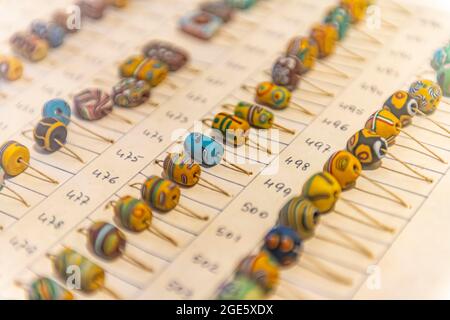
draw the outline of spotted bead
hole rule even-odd
[[[59,253],[53,260],[53,264],[56,271],[63,280],[66,281],[73,277],[73,268],[78,267],[80,278],[80,289],[85,292],[90,293],[98,290],[104,287],[105,279],[105,273],[103,269],[85,257],[73,250],[68,248],[66,248]]]
[[[107,2],[104,0],[81,0],[77,2],[77,4],[80,8],[82,16],[84,17],[88,17],[92,19],[101,19],[107,6]]]
[[[307,72],[313,68],[317,59],[319,55],[319,49],[316,41],[309,37],[296,37],[291,40],[286,51],[286,55],[294,55],[298,57],[301,62],[301,69],[299,73],[301,75]]]
[[[450,44],[447,44],[447,45],[441,48],[437,49],[434,53],[431,63],[432,68],[436,71],[440,70],[445,65],[450,63]]]
[[[274,119],[274,114],[270,111],[263,107],[240,101],[235,107],[234,111],[234,115],[237,117],[245,120],[253,127],[261,129],[268,129],[272,128],[273,123]]]
[[[26,164],[30,162],[30,153],[28,148],[21,144],[15,141],[9,141],[0,146],[0,154],[1,166],[8,176],[16,176],[24,172],[27,168]]]
[[[44,104],[44,106],[42,112],[42,116],[45,118],[52,118],[56,119],[61,122],[65,125],[67,126],[70,122],[71,113],[71,109],[69,105],[65,100],[61,99],[53,99],[48,101]]]
[[[41,61],[47,56],[48,52],[48,46],[47,42],[32,34],[20,32],[13,35],[10,39],[10,43],[13,49],[16,53],[29,60],[33,62]]]
[[[441,89],[444,96],[446,97],[450,97],[450,64],[446,65],[439,69],[437,73],[437,81]]]
[[[212,124],[212,128],[219,131],[224,141],[225,142],[235,146],[240,146],[246,143],[248,139],[249,132],[250,128],[250,124],[246,121],[233,115],[222,112],[216,115],[213,120]]]
[[[190,58],[188,53],[183,49],[172,44],[168,42],[162,41],[153,41],[144,46],[143,50],[143,54],[147,57],[153,59],[161,61],[166,64],[171,72],[177,71],[187,64]]]
[[[54,152],[59,150],[66,142],[68,132],[67,131],[67,127],[61,122],[54,118],[42,118],[39,122],[34,129],[33,136],[35,141],[40,147],[49,152]]]
[[[316,228],[319,222],[320,218],[320,213],[318,209],[312,204],[312,202],[302,197],[294,197],[286,203],[284,207],[280,211],[279,215],[278,224],[291,228],[296,231],[300,239],[304,241],[314,236]]]
[[[383,138],[375,133],[371,131],[366,129],[362,129],[356,133],[348,140],[347,145],[347,150],[353,154],[359,160],[361,164],[364,169],[377,169],[381,164],[382,160],[385,156],[388,149],[388,142]]]
[[[252,255],[245,258],[241,262],[237,268],[236,274],[239,276],[246,276],[252,279],[258,283],[266,292],[272,291],[277,285],[279,281],[279,268],[277,263],[273,257],[266,252],[262,251],[256,255]]]
[[[152,207],[163,212],[167,212],[172,210],[178,205],[180,198],[180,188],[176,184],[169,180],[161,178],[157,176],[151,176],[146,180],[141,189],[141,193],[142,199],[146,201]]]
[[[335,26],[331,24],[316,24],[312,29],[310,35],[311,38],[314,39],[318,46],[319,52],[319,58],[325,58],[334,53],[338,36],[337,30]]]
[[[244,10],[249,8],[256,4],[257,0],[226,0],[225,2],[231,7]]]
[[[230,282],[223,286],[219,289],[218,300],[261,300],[265,298],[265,293],[261,287],[257,282],[250,278],[245,276],[237,276]]]
[[[235,9],[225,2],[216,0],[214,1],[210,1],[201,3],[200,6],[200,10],[221,18],[224,23],[228,22],[233,18]]]
[[[264,242],[263,249],[272,255],[275,259],[281,266],[286,267],[292,265],[298,261],[299,255],[302,248],[302,242],[296,232],[292,228],[279,225],[270,230],[265,237]]]
[[[343,150],[334,153],[327,161],[322,171],[327,172],[333,176],[339,183],[342,189],[345,190],[349,189],[355,186],[356,182],[360,175],[362,171],[362,166],[360,162],[354,155],[347,151]]]
[[[111,96],[114,104],[121,107],[126,108],[132,108],[137,107],[141,105],[147,101],[150,97],[151,93],[151,88],[149,84],[145,81],[141,80],[137,80],[133,78],[125,78],[113,87]]]
[[[53,280],[45,277],[41,277],[32,282],[28,290],[28,296],[29,300],[52,301],[71,300],[75,299],[72,293],[64,288]]]
[[[200,133],[194,132],[187,136],[184,142],[184,149],[187,155],[189,155],[191,158],[202,166],[207,167],[212,167],[218,165],[221,161],[223,157],[225,151],[223,146],[219,143],[210,137],[204,135]]]
[[[304,183],[302,191],[302,196],[309,200],[319,211],[321,213],[327,213],[333,209],[342,191],[339,182],[332,175],[327,172],[320,172],[312,176]]]
[[[119,70],[121,77],[128,78],[132,77],[138,80],[142,80],[146,82],[153,87],[155,87],[165,80],[168,74],[168,66],[160,60],[156,60],[151,58],[147,58],[143,55],[137,55],[129,58],[119,67]]]
[[[382,108],[389,111],[397,117],[401,121],[402,127],[408,126],[412,122],[412,118],[416,115],[418,107],[418,103],[408,92],[404,91],[397,91],[391,96],[387,99]]]
[[[120,222],[123,227],[131,231],[136,232],[141,232],[149,228],[151,224],[153,216],[151,208],[143,201],[130,196],[126,196],[119,199],[116,203],[114,207],[115,218]]]
[[[212,38],[219,30],[223,23],[222,19],[214,15],[207,12],[201,11],[195,11],[180,18],[179,23],[179,28],[184,32],[199,39],[204,40],[208,40]]]
[[[365,18],[367,9],[370,3],[370,0],[340,0],[340,4],[343,8],[347,9],[350,15],[352,23],[356,23],[359,22]]]
[[[18,58],[11,56],[6,56],[0,55],[0,79],[2,78],[11,81],[15,81],[21,78],[23,74],[23,66],[22,62]]]
[[[80,92],[74,96],[74,106],[79,116],[84,119],[90,121],[99,120],[111,113],[113,109],[113,104],[110,95],[103,91],[99,89],[87,89]]]
[[[345,8],[340,6],[337,6],[329,10],[324,20],[324,24],[330,24],[334,25],[338,33],[338,40],[344,39],[348,31],[350,26],[351,20],[350,14],[348,12]]]
[[[291,99],[291,92],[287,89],[283,87],[274,84],[270,82],[262,82],[257,86],[255,98],[256,102],[261,104],[272,108],[278,110],[284,109],[288,107]]]
[[[367,121],[365,125],[365,128],[376,133],[387,141],[389,145],[395,144],[395,138],[400,134],[402,126],[400,120],[393,114],[389,111],[385,109],[381,109],[372,114]]]
[[[278,58],[275,63],[272,69],[272,80],[274,84],[285,87],[290,91],[294,91],[298,86],[300,78],[300,74],[303,67],[301,61],[294,55],[286,55]]]
[[[89,227],[88,232],[88,237],[90,246],[94,253],[98,256],[104,259],[112,260],[116,258],[120,257],[125,250],[126,244],[126,240],[125,236],[118,228],[108,222],[101,222],[96,222]]]
[[[189,187],[196,185],[199,181],[201,172],[201,167],[197,164],[189,157],[183,154],[172,153],[174,154],[168,154],[165,159],[163,164],[163,168],[165,176],[171,180],[181,185]]]
[[[417,100],[419,108],[422,112],[426,114],[430,114],[434,112],[437,108],[439,104],[442,97],[442,91],[439,85],[429,80],[418,80],[412,84],[409,90],[409,94],[415,99]]]
[[[46,41],[51,48],[55,48],[59,47],[63,44],[65,36],[65,31],[62,27],[57,24],[52,22],[48,23],[40,20],[36,20],[31,23],[30,30],[33,34]]]

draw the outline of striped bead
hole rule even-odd
[[[289,43],[286,52],[287,55],[295,55],[302,62],[301,65],[300,75],[304,74],[313,68],[318,57],[319,53],[319,49],[317,43],[312,38],[308,37],[294,37]]]
[[[25,163],[30,163],[30,153],[28,148],[21,144],[15,141],[11,140],[3,144],[0,148],[0,161],[1,166],[8,176],[16,176],[22,173],[27,169],[27,165]]]
[[[412,123],[412,118],[416,115],[418,107],[418,103],[408,92],[404,91],[397,91],[387,99],[382,108],[388,110],[393,114],[401,121],[403,127],[404,127]]]
[[[115,105],[125,108],[132,108],[137,107],[141,105],[147,101],[150,97],[151,93],[151,88],[148,83],[142,80],[137,80],[133,78],[125,78],[113,87],[111,96],[113,101]]]
[[[123,63],[120,65],[119,70],[121,77],[128,78],[132,77],[141,80],[146,81],[150,86],[154,87],[160,84],[167,77],[168,73],[168,66],[164,63],[158,60],[150,58],[147,58],[143,55],[137,55],[129,58]]]
[[[393,114],[387,110],[383,109],[379,110],[370,116],[365,125],[365,128],[376,133],[377,134],[387,140],[390,145],[394,143],[396,137],[400,134],[401,130],[401,123],[399,119]]]
[[[244,276],[238,276],[219,289],[218,300],[261,300],[265,298],[265,293],[257,282],[248,277]]]
[[[40,20],[36,20],[31,23],[30,30],[33,34],[46,41],[51,48],[56,48],[62,45],[64,41],[65,35],[65,31],[62,27],[57,24],[53,23],[48,23]]]
[[[239,102],[235,107],[234,111],[234,115],[240,118],[245,120],[252,126],[256,128],[263,129],[268,129],[272,128],[273,123],[274,119],[274,114],[270,111],[263,107],[248,103],[244,102]]]
[[[171,72],[177,71],[187,64],[190,58],[188,53],[183,49],[176,46],[168,42],[160,41],[153,41],[144,46],[143,53],[146,57],[164,62],[168,67]]]
[[[310,37],[317,43],[319,51],[319,58],[325,58],[329,56],[335,52],[336,44],[338,39],[338,35],[337,30],[335,26],[331,24],[317,24],[311,29]]]
[[[219,164],[223,157],[225,151],[223,146],[212,138],[207,136],[200,133],[195,132],[188,135],[184,142],[184,149],[187,155],[188,155],[195,161],[201,165],[207,167],[212,167]]]
[[[430,114],[434,112],[437,108],[439,104],[442,97],[442,91],[438,84],[432,81],[428,80],[417,80],[410,86],[409,93],[418,103],[418,106],[421,111],[426,114]]]
[[[256,255],[252,255],[245,258],[241,262],[238,267],[236,274],[239,276],[246,276],[252,279],[258,283],[266,292],[272,291],[277,286],[279,279],[279,267],[278,265],[271,255],[266,252],[262,251]]]
[[[73,294],[69,291],[64,288],[53,280],[45,277],[42,277],[32,282],[29,288],[28,292],[28,296],[29,300],[53,301],[60,300],[73,300],[74,298]]]
[[[148,204],[154,208],[164,212],[167,212],[173,209],[178,205],[180,197],[180,189],[176,184],[169,180],[161,178],[157,176],[150,176],[145,182],[142,187],[141,192],[142,199],[144,199]]]
[[[151,224],[153,216],[151,209],[144,201],[134,198],[130,196],[125,196],[118,200],[114,207],[114,211],[116,219],[120,222],[123,227],[131,231],[136,232],[140,232],[148,229]]]
[[[51,99],[45,103],[43,108],[42,115],[45,118],[54,118],[63,123],[67,126],[70,122],[71,113],[71,109],[69,105],[65,100],[61,99]]]
[[[343,190],[349,189],[355,186],[356,182],[360,175],[362,171],[362,166],[358,159],[354,155],[347,151],[343,150],[334,153],[327,161],[322,171],[327,172],[333,176],[338,181],[340,185]]]
[[[320,213],[318,209],[308,200],[302,197],[294,197],[287,203],[285,205],[280,211],[278,223],[283,226],[289,227],[296,231],[300,239],[304,241],[314,236],[315,230],[319,222],[320,218]]]
[[[67,129],[65,125],[61,122],[54,118],[43,118],[36,126],[33,132],[33,136],[35,141],[40,147],[49,152],[54,152],[58,150],[66,143],[67,133]]]
[[[233,115],[222,112],[216,115],[213,120],[212,124],[212,128],[218,130],[221,134],[225,142],[231,144],[235,146],[239,146],[245,144],[248,139],[249,132],[250,126],[248,122]]]
[[[17,58],[12,56],[6,56],[0,55],[0,79],[2,78],[10,81],[14,81],[19,79],[22,77],[23,73],[23,65],[20,59]]]
[[[256,102],[274,109],[279,110],[287,108],[289,104],[291,97],[291,92],[287,89],[283,87],[274,84],[270,82],[262,82],[257,86],[256,90],[256,94],[255,98]]]
[[[83,119],[91,121],[101,119],[111,113],[113,109],[113,104],[110,95],[103,91],[99,89],[88,89],[79,93],[74,96],[74,106],[78,113]]]
[[[47,42],[32,34],[20,32],[13,35],[10,40],[10,43],[13,49],[16,53],[33,62],[39,61],[43,59],[47,56],[48,50],[48,46]]]
[[[165,159],[163,163],[163,167],[165,175],[169,179],[181,185],[190,187],[195,185],[199,182],[201,171],[201,167],[191,159],[184,154],[168,154]]]
[[[67,248],[60,252],[53,261],[54,267],[57,272],[64,281],[66,281],[73,277],[74,273],[74,267],[79,273],[80,289],[85,292],[89,293],[100,289],[104,287],[105,277],[105,273],[103,269],[72,249]]]
[[[366,129],[362,129],[356,133],[348,140],[347,145],[347,150],[353,154],[359,160],[361,164],[364,169],[377,169],[381,164],[382,159],[385,157],[388,146],[388,142],[383,138],[375,133],[371,131]]]
[[[125,236],[118,228],[113,225],[109,223],[100,221],[93,224],[91,226],[88,230],[88,236],[90,245],[92,249],[96,255],[102,258],[111,260],[121,256],[125,249],[126,244],[126,240]]]
[[[330,174],[326,172],[320,172],[310,177],[304,184],[302,190],[302,196],[309,200],[319,211],[321,213],[327,213],[333,209],[340,195],[342,190],[338,181]]]
[[[278,225],[271,229],[265,237],[264,240],[263,250],[264,250],[271,254],[273,258],[277,261],[280,266],[286,267],[292,265],[298,261],[299,255],[302,248],[302,242],[296,232],[292,228],[280,225]]]

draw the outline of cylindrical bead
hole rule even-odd
[[[111,260],[117,258],[122,255],[125,249],[126,245],[126,240],[125,236],[118,228],[113,225],[109,223],[100,221],[92,224],[88,230],[89,243],[92,249],[96,255],[102,258]]]
[[[151,88],[149,84],[145,81],[141,80],[137,80],[133,78],[125,78],[113,87],[111,96],[113,101],[115,105],[125,108],[132,108],[137,107],[141,105],[147,101],[150,97],[151,93]]]
[[[123,77],[128,78],[132,77],[136,79],[146,81],[150,86],[154,87],[160,84],[167,77],[168,73],[168,66],[160,60],[156,60],[151,58],[147,58],[143,55],[137,55],[129,58],[119,67],[120,75]]]
[[[243,259],[237,268],[236,274],[249,277],[255,281],[267,292],[272,291],[277,285],[279,281],[279,267],[275,260],[271,255],[266,252],[262,251],[256,255],[252,255],[247,257]]]
[[[145,182],[142,186],[141,191],[141,196],[148,204],[154,208],[163,212],[167,212],[172,210],[178,205],[180,198],[181,193],[179,188],[176,184],[169,180],[161,178],[157,176],[150,176]]]
[[[72,293],[60,285],[55,281],[49,278],[41,277],[32,282],[28,290],[28,296],[29,300],[52,301],[71,300],[75,299]]]
[[[101,119],[111,113],[113,109],[113,104],[110,95],[103,91],[99,89],[87,89],[79,93],[74,96],[74,106],[79,116],[86,120],[92,121]]]
[[[49,152],[55,152],[61,148],[61,143],[63,146],[66,142],[68,132],[66,126],[61,122],[54,118],[43,118],[36,126],[33,132],[34,140],[40,147]]]
[[[300,75],[303,68],[301,61],[294,55],[285,55],[277,59],[272,69],[272,75],[271,73],[273,83],[280,86],[286,87],[288,90],[293,91],[297,89],[300,79]]]
[[[308,200],[302,197],[294,197],[286,203],[284,207],[280,211],[279,216],[278,223],[283,226],[289,227],[296,231],[300,239],[304,241],[314,236],[316,228],[320,220],[320,213],[318,209]]]
[[[267,251],[281,266],[286,267],[292,265],[297,262],[302,248],[302,242],[296,232],[292,228],[284,226],[278,225],[268,232],[264,240],[263,250]]]
[[[240,146],[246,143],[249,134],[250,126],[248,122],[244,120],[233,115],[222,112],[216,115],[213,120],[212,124],[212,128],[218,130],[222,136],[223,140],[227,143],[236,146]]]
[[[23,66],[22,62],[18,58],[11,56],[4,56],[0,55],[0,78],[2,78],[6,79],[10,81],[14,81],[19,79],[22,77],[23,73]]]
[[[67,126],[70,122],[71,113],[71,109],[69,105],[65,100],[61,99],[51,99],[45,103],[43,108],[42,115],[45,118],[54,118],[63,123]]]
[[[294,37],[289,43],[286,53],[288,55],[294,55],[298,57],[301,62],[301,66],[300,75],[304,74],[310,70],[315,66],[315,62],[319,55],[319,49],[317,44],[315,40],[309,37]]]
[[[13,49],[16,53],[33,62],[39,61],[43,59],[47,56],[48,50],[48,46],[47,42],[32,34],[19,32],[13,35],[10,40],[10,43]]]
[[[201,171],[200,166],[196,163],[189,157],[184,154],[179,154],[175,153],[173,154],[168,154],[165,159],[163,165],[164,172],[166,177],[175,182],[181,185],[190,187],[195,185],[199,182]]]
[[[336,43],[338,39],[338,34],[335,26],[331,24],[317,24],[311,29],[310,37],[317,43],[319,51],[319,58],[325,58],[334,53],[336,47]]]
[[[123,227],[131,231],[140,232],[146,230],[151,224],[153,216],[151,208],[143,201],[129,196],[125,196],[118,200],[114,207],[114,211],[116,219],[120,222]]]
[[[0,152],[1,166],[8,176],[14,176],[12,177],[19,175],[27,169],[27,165],[20,161],[21,160],[29,164],[30,158],[30,153],[28,148],[21,144],[15,141],[9,141],[0,146]]]
[[[175,72],[182,68],[190,59],[189,54],[185,50],[178,47],[168,42],[160,41],[152,41],[146,45],[143,49],[143,54],[148,58],[149,58],[161,61],[167,65],[170,71]]]
[[[256,102],[272,108],[278,110],[284,109],[288,107],[291,99],[291,92],[287,89],[283,87],[274,84],[270,82],[262,82],[257,86],[255,98]]]
[[[270,111],[263,107],[240,101],[235,107],[234,111],[234,115],[240,118],[245,120],[252,126],[256,128],[263,129],[268,129],[272,128],[273,123],[274,119],[274,114]]]
[[[225,151],[223,146],[219,143],[210,137],[204,135],[200,133],[195,132],[188,135],[184,142],[184,149],[187,154],[195,161],[201,165],[207,167],[212,167],[219,164],[223,157]]]
[[[65,31],[62,27],[55,23],[48,23],[40,20],[36,20],[31,23],[30,30],[33,34],[46,41],[51,48],[56,48],[62,45],[64,41],[65,35]]]

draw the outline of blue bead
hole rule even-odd
[[[44,118],[54,118],[63,123],[67,126],[70,123],[71,111],[69,104],[65,101],[61,99],[52,99],[45,103],[44,107],[43,108],[42,114]]]
[[[224,154],[224,147],[213,139],[200,133],[190,133],[186,138],[184,144],[184,148],[186,153],[195,161],[201,165],[207,167],[212,167],[220,163]]]
[[[52,23],[45,23],[47,22],[37,20],[32,22],[31,27],[31,32],[41,38],[47,41],[50,47],[55,48],[60,46],[63,44],[65,33],[64,29],[60,26],[56,24]]]
[[[289,266],[297,262],[300,252],[302,248],[302,242],[298,235],[292,228],[280,225],[273,228],[266,236],[264,240],[264,244],[263,249],[264,250],[273,256],[278,263],[282,266]]]

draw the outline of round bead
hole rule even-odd
[[[246,276],[252,279],[258,283],[266,292],[273,290],[277,286],[279,279],[279,269],[278,265],[271,255],[266,252],[262,251],[256,255],[249,256],[244,259],[238,266],[236,274],[239,276]]]
[[[300,239],[304,241],[314,236],[315,230],[319,222],[320,218],[320,213],[318,209],[308,200],[302,197],[293,197],[281,210],[279,216],[278,223],[283,226],[289,227],[296,231]]]
[[[78,113],[83,119],[91,121],[101,119],[111,113],[113,109],[113,104],[110,96],[105,92],[99,89],[88,89],[79,93],[74,96],[74,106]]]
[[[350,15],[352,23],[356,23],[364,19],[365,18],[367,9],[371,1],[367,0],[340,0],[340,4],[342,7],[347,9]]]
[[[61,122],[54,118],[43,118],[36,126],[33,132],[34,140],[40,147],[49,152],[54,152],[60,149],[66,142],[67,134],[68,134],[66,126]]]
[[[409,90],[409,94],[418,102],[419,109],[426,114],[430,114],[434,112],[437,108],[440,102],[442,96],[442,92],[441,88],[437,84],[432,81],[428,80],[418,80],[412,84]]]
[[[285,87],[289,90],[293,91],[297,88],[299,83],[301,70],[303,69],[301,61],[294,55],[287,55],[278,58],[275,63],[272,69],[272,81],[277,85]]]
[[[1,56],[0,54],[0,78],[2,78],[6,79],[10,81],[14,81],[17,80],[22,77],[23,73],[23,64],[18,58],[10,56]]]
[[[31,23],[30,30],[33,34],[44,40],[48,43],[51,48],[57,48],[63,44],[65,35],[65,31],[62,27],[55,23],[48,23],[40,20],[36,20]]]
[[[82,16],[84,17],[88,17],[92,19],[100,19],[102,18],[107,5],[106,1],[104,0],[81,0],[77,2],[77,4],[80,8]]]
[[[88,236],[90,245],[95,254],[103,259],[107,259],[111,260],[117,258],[122,255],[125,249],[126,243],[126,239],[124,234],[117,228],[113,225],[109,223],[103,222],[96,222],[88,229]]]
[[[340,40],[344,39],[347,33],[350,26],[351,19],[350,15],[346,9],[342,7],[338,6],[329,10],[324,20],[325,23],[334,25],[338,33],[338,39]]]
[[[274,114],[268,110],[260,106],[255,105],[244,102],[240,102],[235,106],[234,115],[247,121],[250,125],[256,128],[263,129],[268,129],[272,128],[273,123],[274,119]]]
[[[173,209],[178,205],[180,198],[180,188],[176,184],[169,180],[161,178],[157,176],[150,176],[145,182],[142,187],[141,192],[142,199],[143,199],[150,205],[154,208],[159,210],[163,212],[167,212]]]
[[[327,172],[322,172],[316,174],[312,176],[304,183],[302,191],[302,195],[307,199],[318,209],[320,213],[327,213],[333,209],[340,195],[342,190],[338,181],[332,175]]]
[[[370,116],[365,125],[365,128],[375,133],[383,138],[387,140],[390,145],[394,143],[396,137],[400,134],[402,126],[400,121],[394,114],[389,111],[385,109],[381,109]]]
[[[65,100],[61,99],[52,99],[45,103],[43,108],[42,115],[45,118],[54,118],[63,123],[67,126],[70,122],[71,113],[71,109],[69,105]]]
[[[152,41],[146,45],[143,49],[143,54],[148,58],[149,58],[161,61],[167,65],[170,71],[175,72],[182,68],[189,60],[189,54],[184,50],[170,43],[162,41]]]
[[[347,150],[357,157],[361,164],[364,169],[377,169],[381,164],[382,160],[385,156],[388,149],[388,142],[383,138],[371,131],[366,129],[362,129],[356,133],[348,140],[347,145]]]
[[[156,60],[151,58],[147,58],[142,55],[137,55],[129,58],[119,67],[120,75],[126,78],[133,77],[139,80],[147,81],[146,82],[153,87],[154,87],[160,84],[167,77],[168,73],[168,66],[160,60]]]
[[[179,22],[179,26],[182,31],[190,35],[203,40],[208,40],[212,38],[219,30],[223,24],[223,20],[219,17],[204,11],[194,11],[180,18]]]
[[[184,149],[187,154],[195,161],[201,165],[207,167],[212,167],[219,164],[223,157],[225,151],[223,146],[219,143],[213,139],[200,133],[195,132],[188,135],[184,142]]]
[[[28,296],[29,300],[51,301],[72,300],[74,299],[73,294],[69,291],[64,288],[53,280],[45,277],[42,277],[32,282],[29,288],[28,292]]]
[[[114,207],[114,211],[116,219],[120,222],[122,226],[131,231],[137,232],[141,232],[149,228],[151,224],[153,216],[151,209],[144,201],[134,198],[130,196],[125,196],[118,200]]]
[[[263,249],[272,255],[278,263],[282,266],[286,267],[296,263],[299,257],[300,252],[302,248],[302,243],[299,237],[296,232],[292,228],[279,225],[275,227],[265,236]]]
[[[418,107],[418,103],[408,92],[404,91],[398,91],[391,95],[383,105],[383,109],[389,110],[393,114],[401,121],[402,127],[404,127],[411,124],[413,118],[416,114]]]
[[[227,4],[231,7],[239,9],[247,9],[253,6],[257,1],[258,0],[226,0],[226,4]]]
[[[73,269],[76,265],[80,272],[80,289],[88,293],[101,289],[104,285],[105,277],[105,273],[103,269],[83,256],[71,249],[66,248],[58,254],[53,261],[55,269],[62,279],[66,281],[71,277],[73,277]]]
[[[235,11],[233,7],[222,1],[208,1],[210,2],[205,2],[200,4],[200,10],[209,14],[219,17],[225,23],[229,22],[233,17]]]
[[[324,171],[330,174],[338,181],[340,185],[343,190],[349,189],[355,186],[356,182],[360,175],[362,170],[362,166],[360,162],[354,155],[347,151],[341,150],[342,151],[335,152],[327,161],[324,166]]]
[[[450,97],[450,64],[446,65],[439,69],[438,73],[437,74],[437,81],[441,89],[444,96],[446,97]]]
[[[78,31],[80,26],[77,26],[77,22],[74,20],[78,18],[76,18],[75,13],[68,9],[67,11],[65,10],[58,10],[53,13],[52,18],[52,22],[63,28],[66,33],[74,33]]]
[[[244,276],[237,276],[236,278],[219,289],[218,300],[261,300],[265,298],[265,293],[262,289],[260,285],[256,282],[248,277]]]
[[[450,63],[450,44],[436,50],[431,61],[431,65],[434,70],[437,71],[447,64]]]
[[[289,43],[286,53],[288,55],[295,55],[301,62],[301,69],[299,73],[301,75],[305,73],[314,67],[316,59],[318,58],[319,53],[319,49],[317,43],[312,39],[308,37],[297,37],[292,39]]]
[[[0,146],[0,154],[1,166],[8,176],[14,176],[12,177],[19,175],[27,169],[27,165],[24,163],[29,163],[30,159],[30,153],[27,147],[15,141],[9,141]]]
[[[151,92],[151,88],[149,84],[142,80],[137,80],[133,78],[125,78],[113,87],[111,96],[113,101],[115,105],[125,108],[133,108],[141,105],[147,101],[150,97]]]
[[[319,58],[323,58],[327,57],[333,53],[334,53],[338,36],[337,30],[335,26],[331,24],[317,24],[311,29],[310,37],[317,43],[319,51]]]
[[[201,167],[191,159],[184,154],[168,154],[165,159],[163,165],[164,173],[166,177],[175,182],[181,185],[189,187],[195,185],[199,182],[201,171]]]
[[[33,62],[39,61],[43,59],[47,56],[48,50],[48,46],[47,42],[32,34],[19,32],[13,35],[10,40],[10,43],[14,51],[29,60]]]
[[[288,107],[291,97],[291,92],[287,89],[270,82],[262,82],[257,86],[256,90],[256,94],[255,98],[256,102],[272,108],[278,110],[284,109]]]
[[[240,146],[246,143],[248,139],[249,132],[250,128],[250,124],[246,121],[235,116],[222,112],[216,115],[213,120],[212,124],[212,128],[219,131],[222,137],[225,142],[235,146]]]

